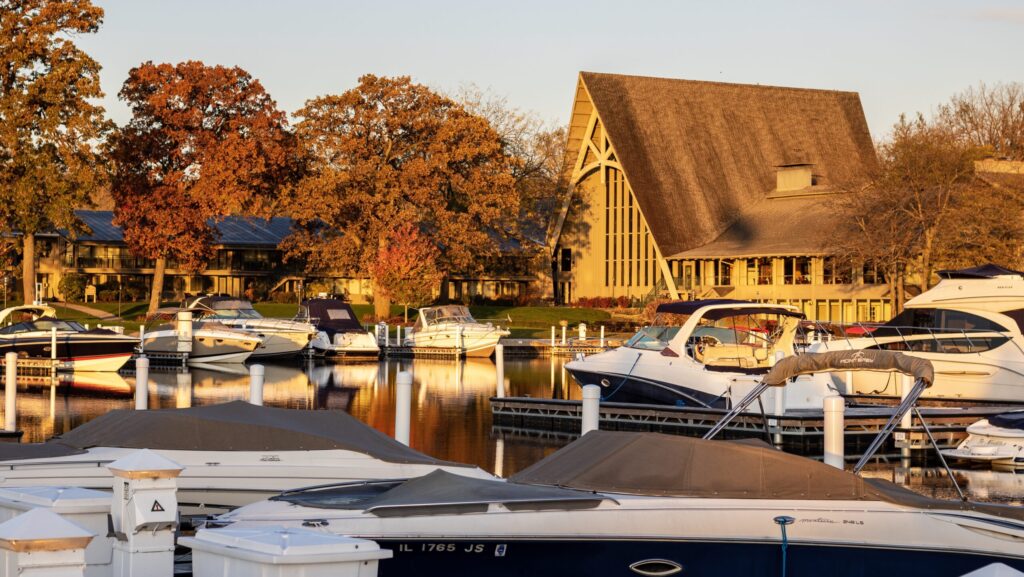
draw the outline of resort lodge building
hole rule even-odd
[[[892,315],[886,283],[872,267],[841,267],[828,256],[830,235],[837,234],[837,203],[844,191],[866,179],[878,162],[857,93],[628,76],[583,72],[579,76],[571,119],[567,152],[573,165],[569,191],[553,231],[556,300],[570,304],[586,297],[674,298],[681,299],[727,298],[788,303],[800,307],[809,318],[842,322],[888,320]]]

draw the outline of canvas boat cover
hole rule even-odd
[[[1024,411],[1011,412],[1003,413],[993,416],[988,419],[990,425],[1002,428],[1009,429],[1020,430],[1024,431]]]
[[[708,440],[656,433],[597,431],[591,432],[537,463],[512,476],[510,481],[598,492],[658,496],[749,499],[851,500],[884,501],[915,508],[934,509],[975,510],[1024,521],[1024,508],[991,504],[953,502],[928,498],[886,481],[876,479],[866,480],[856,475],[804,457],[784,453],[760,441],[749,440],[735,441]]]
[[[1024,272],[1017,271],[1009,269],[993,264],[986,264],[980,266],[956,270],[942,270],[937,272],[939,277],[945,279],[962,279],[991,278],[999,276],[1020,276],[1024,277]]]
[[[0,444],[0,461],[4,461],[78,454],[91,447],[145,448],[156,450],[216,451],[276,451],[347,450],[363,453],[386,462],[448,466],[471,466],[439,460],[412,449],[341,411],[283,409],[254,405],[240,400],[223,404],[190,408],[141,411],[131,410],[113,410],[43,444]]]
[[[438,469],[424,476],[394,483],[348,484],[332,487],[317,487],[285,493],[272,499],[310,507],[356,510],[362,510],[378,516],[421,515],[477,512],[485,512],[489,504],[499,503],[512,510],[540,510],[593,508],[608,497],[591,492],[538,485],[527,485],[495,479],[470,478]]]
[[[708,299],[704,300],[670,302],[661,304],[656,309],[656,313],[668,313],[689,315],[706,306],[719,305],[735,305],[731,308],[715,309],[706,312],[703,317],[711,320],[715,320],[743,314],[776,314],[800,318],[804,318],[803,313],[786,307],[769,305],[755,302],[730,299]]]
[[[356,315],[348,303],[337,299],[311,299],[302,301],[301,306],[305,308],[309,319],[316,319],[316,327],[332,336],[337,333],[356,332],[365,332]]]
[[[786,357],[777,362],[769,373],[764,376],[763,383],[773,386],[783,386],[789,378],[804,374],[834,371],[863,370],[901,372],[923,380],[930,386],[934,380],[934,368],[929,360],[917,357],[912,357],[896,351],[876,350],[854,350],[852,351],[833,351],[822,353],[808,353]]]

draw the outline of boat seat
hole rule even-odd
[[[762,347],[757,347],[744,344],[721,344],[704,347],[703,354],[697,356],[697,360],[707,365],[722,366],[733,366],[745,368],[767,367],[768,350]]]

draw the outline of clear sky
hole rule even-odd
[[[1024,1],[899,0],[714,2],[517,0],[510,2],[463,1],[193,0],[92,0],[107,11],[100,33],[79,38],[79,44],[102,63],[106,107],[112,119],[123,124],[130,112],[115,97],[130,68],[146,60],[171,63],[195,58],[210,64],[239,65],[259,79],[284,110],[295,112],[308,98],[352,88],[361,74],[410,75],[417,81],[446,91],[471,83],[506,97],[513,106],[536,112],[549,121],[567,122],[578,70],[859,91],[874,138],[882,138],[901,112],[929,111],[956,92],[979,82],[1024,81]]]

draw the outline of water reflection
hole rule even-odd
[[[390,436],[394,431],[394,384],[398,371],[413,372],[412,447],[442,459],[471,463],[504,476],[512,474],[546,456],[573,439],[572,432],[535,432],[492,429],[489,399],[496,393],[496,366],[488,359],[447,360],[437,359],[412,359],[357,363],[273,365],[265,366],[264,403],[277,407],[344,410]],[[134,377],[111,374],[61,375],[56,383],[47,378],[31,377],[19,380],[18,423],[28,441],[38,442],[70,429],[110,410],[133,408]],[[148,389],[150,408],[192,407],[249,398],[249,379],[246,367],[208,367],[181,372],[152,372]],[[564,359],[508,359],[504,370],[507,395],[578,400],[580,392],[564,369]],[[956,471],[957,477],[973,498],[1021,503],[1024,498],[1024,475],[988,471]],[[899,482],[925,494],[943,498],[956,497],[944,472],[933,469],[902,469],[892,466],[876,468],[868,474]]]

